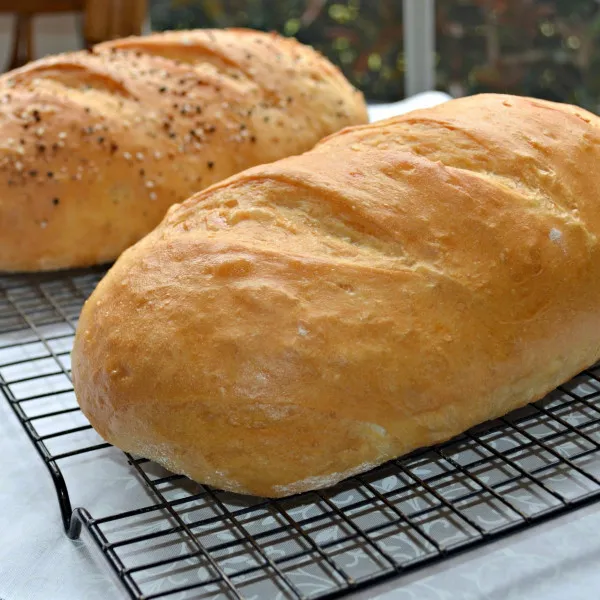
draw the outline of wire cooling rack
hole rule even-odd
[[[133,599],[250,598],[277,599],[331,598],[487,542],[589,502],[600,497],[600,366],[586,371],[539,402],[497,420],[486,423],[443,445],[426,449],[325,490],[278,500],[245,497],[220,491],[169,473],[147,460],[126,455],[128,462],[120,508],[96,519],[84,507],[73,510],[62,467],[68,460],[86,455],[92,476],[104,476],[98,457],[110,447],[100,439],[78,409],[71,382],[70,355],[76,323],[83,302],[104,273],[101,269],[50,275],[0,277],[0,388],[49,470],[55,485],[65,530],[75,539],[84,527]],[[148,500],[140,507],[131,505],[131,491],[141,489]]]

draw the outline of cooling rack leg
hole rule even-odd
[[[71,540],[75,540],[79,539],[81,533],[83,522],[86,516],[81,513],[81,509],[78,508],[73,511],[71,515],[68,529],[66,528],[67,535]]]
[[[81,528],[81,524],[75,517],[78,512],[72,510],[71,504],[67,487],[63,476],[55,461],[45,460],[55,486],[58,498],[64,529],[68,536],[72,539],[78,539]]]
[[[11,396],[7,395],[5,384],[0,376],[0,392],[5,396],[27,435],[30,439],[38,453],[46,465],[49,471],[57,493],[63,526],[68,536],[75,540],[79,535],[80,527],[75,526],[71,529],[72,509],[68,489],[62,473],[60,469],[45,445],[40,439],[37,433],[21,407]]]

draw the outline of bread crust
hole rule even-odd
[[[171,208],[159,227],[121,257],[86,303],[80,320],[73,355],[74,384],[81,408],[101,435],[115,445],[218,488],[264,496],[282,496],[328,485],[412,450],[451,438],[472,426],[538,399],[600,358],[600,220],[597,166],[600,160],[600,119],[580,109],[526,98],[482,94],[379,123],[343,130],[305,154],[247,170]]]
[[[246,30],[197,30],[128,38],[98,45],[90,52],[77,52],[43,59],[0,77],[0,271],[31,271],[86,266],[111,261],[160,222],[169,206],[210,185],[251,166],[308,150],[321,138],[345,126],[368,122],[363,98],[333,65],[311,48],[280,36]]]

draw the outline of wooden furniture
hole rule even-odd
[[[54,14],[64,12],[82,12],[84,17],[84,43],[86,47],[102,41],[141,33],[147,7],[147,0],[0,0],[0,12],[16,13],[12,51],[7,69],[14,69],[32,60],[35,55],[32,23],[33,17],[39,14]]]
[[[84,38],[87,46],[104,41],[134,35],[140,35],[147,10],[147,0],[85,0],[84,23]]]

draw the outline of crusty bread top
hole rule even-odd
[[[98,45],[90,52],[78,52],[43,59],[0,77],[0,270],[39,269],[86,265],[111,260],[158,223],[169,205],[245,168],[307,150],[321,138],[349,124],[364,123],[367,119],[363,96],[351,87],[339,70],[312,49],[280,36],[245,30],[198,30],[129,38]]]
[[[413,449],[451,437],[480,422],[537,399],[600,358],[600,214],[599,207],[600,119],[582,110],[530,99],[484,94],[378,123],[349,129],[329,138],[307,153],[245,171],[171,208],[160,227],[123,254],[84,306],[72,358],[75,387],[81,407],[99,432],[112,443],[218,487],[262,495],[283,495],[323,486]]]

